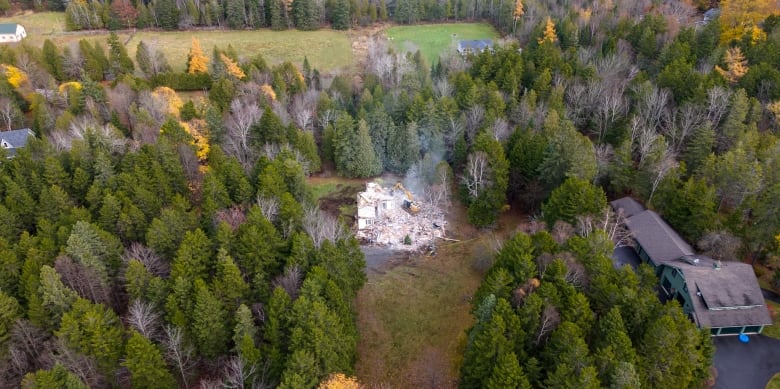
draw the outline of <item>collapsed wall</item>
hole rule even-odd
[[[422,196],[407,190],[401,185],[397,184],[393,187],[384,187],[377,183],[371,182],[366,184],[366,191],[357,194],[356,236],[363,244],[383,246],[394,249],[415,251],[432,246],[437,238],[445,237],[446,220],[443,213],[437,205],[429,201]]]

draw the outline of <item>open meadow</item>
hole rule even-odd
[[[419,49],[429,64],[435,63],[440,55],[455,49],[459,40],[491,39],[495,42],[500,36],[491,25],[483,23],[451,23],[449,24],[428,24],[408,26],[397,26],[386,29],[386,35],[399,50],[410,51]]]
[[[279,31],[263,30],[209,30],[175,31],[168,32],[146,30],[133,33],[127,30],[118,32],[121,41],[125,42],[129,55],[134,58],[137,44],[142,40],[162,50],[174,70],[181,71],[185,68],[192,37],[198,38],[204,51],[209,55],[213,46],[226,47],[230,44],[236,49],[240,56],[251,57],[260,53],[271,66],[288,60],[300,66],[307,55],[312,66],[323,71],[331,71],[352,66],[354,62],[350,39],[346,32],[324,29],[316,31],[301,31],[295,30]],[[41,47],[45,39],[49,39],[61,47],[86,39],[92,41],[100,41],[106,48],[107,31],[87,31],[67,32],[65,28],[65,14],[56,12],[43,12],[0,18],[0,23],[21,23],[27,31],[28,37],[23,41],[31,45]]]

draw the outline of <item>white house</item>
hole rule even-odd
[[[460,40],[458,43],[457,50],[461,55],[474,54],[478,54],[486,50],[492,50],[493,42],[489,39],[485,39],[483,40]]]
[[[33,132],[29,128],[20,129],[0,132],[0,147],[1,147],[7,150],[7,158],[11,158],[16,155],[16,151],[26,146],[28,139],[35,136]]]
[[[4,24],[0,24],[0,43],[17,42],[21,41],[22,39],[26,37],[26,30],[22,25],[14,23],[8,23]]]

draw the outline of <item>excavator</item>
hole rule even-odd
[[[411,214],[415,215],[420,212],[420,207],[418,203],[414,201],[413,196],[410,191],[406,189],[400,181],[393,186],[393,190],[400,190],[404,192],[407,198],[402,204],[402,208]]]

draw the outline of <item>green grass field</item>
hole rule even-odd
[[[226,47],[231,43],[240,56],[250,57],[260,53],[271,66],[289,60],[300,67],[306,55],[313,67],[326,71],[352,66],[354,61],[350,39],[346,32],[325,29],[311,32],[292,30],[287,31],[253,30],[249,31],[209,30],[167,32],[155,31],[139,31],[130,39],[130,33],[120,33],[120,39],[125,42],[130,56],[134,58],[137,45],[140,40],[154,44],[164,52],[171,66],[176,70],[184,70],[192,37],[198,38],[204,51],[210,56],[213,46]],[[81,39],[101,42],[105,47],[108,33],[103,31],[99,32],[65,32],[65,13],[45,12],[0,18],[0,23],[21,23],[27,31],[26,43],[40,47],[47,37],[61,47],[77,42]]]
[[[284,31],[258,30],[246,31],[232,31],[228,30],[172,32],[144,31],[136,33],[127,45],[130,56],[134,57],[138,42],[142,40],[163,49],[170,64],[176,70],[184,70],[192,37],[198,38],[205,53],[210,56],[213,46],[226,47],[230,43],[240,55],[250,57],[260,53],[271,66],[288,60],[301,67],[305,56],[314,68],[327,71],[350,66],[354,63],[350,40],[346,33],[325,29],[312,32],[294,30]]]
[[[430,64],[438,60],[439,55],[446,53],[450,49],[454,50],[458,40],[493,39],[495,43],[499,36],[490,24],[476,23],[458,23],[456,24],[439,24],[392,27],[386,30],[386,35],[398,49],[407,51],[419,49]]]

